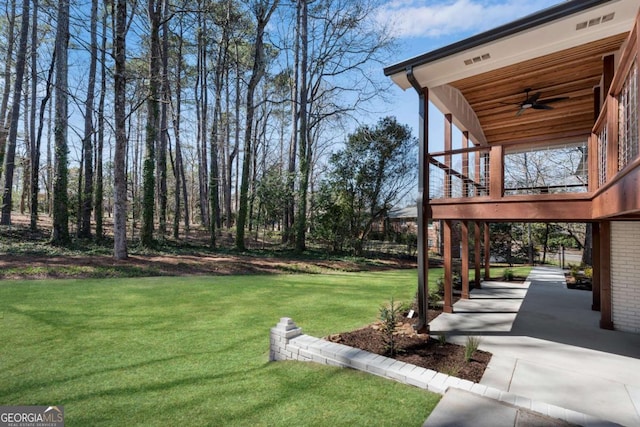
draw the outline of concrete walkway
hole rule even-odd
[[[567,289],[562,271],[556,268],[534,267],[525,285],[500,282],[483,282],[483,288],[472,292],[471,299],[458,301],[454,306],[455,313],[441,315],[430,324],[432,335],[446,334],[448,341],[464,345],[468,335],[481,337],[480,349],[493,353],[492,360],[483,377],[481,384],[531,399],[591,415],[597,418],[628,426],[640,426],[640,335],[598,329],[599,313],[591,311],[591,292]],[[447,392],[424,426],[479,426],[481,414],[499,414],[509,412],[509,416],[487,420],[493,426],[535,425],[563,425],[550,421],[540,424],[540,420],[529,422],[525,414],[489,399],[463,399],[456,390],[451,396]],[[465,413],[479,415],[470,423],[465,422]]]

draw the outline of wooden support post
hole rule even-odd
[[[618,124],[619,119],[618,106],[618,98],[611,95],[611,86],[615,73],[615,60],[614,55],[608,55],[603,58],[603,77],[604,97],[603,102],[607,104],[607,147],[606,145],[607,173],[606,180],[609,181],[619,172],[619,166]]]
[[[474,289],[481,289],[481,224],[477,220],[474,224],[474,260],[475,274]]]
[[[452,156],[448,154],[444,156],[444,163],[446,167],[445,173],[445,177],[444,190],[445,198],[452,198],[452,178],[450,172],[452,164]],[[444,149],[446,153],[452,150],[452,114],[445,114],[444,139]]]
[[[600,223],[592,223],[592,258],[593,262],[592,289],[592,311],[600,311],[601,303],[600,294],[601,284],[600,280],[601,262],[600,258],[601,254],[600,245],[601,245],[600,230]]]
[[[481,165],[481,160],[484,159],[484,154],[480,152],[476,152],[474,162],[474,181],[479,184],[486,185],[486,179],[482,176]],[[486,195],[483,191],[481,191],[479,187],[474,186],[472,195],[475,197]]]
[[[462,164],[463,172],[462,170],[463,175],[468,177],[470,176],[469,165],[469,152],[465,151],[462,155]],[[462,148],[466,150],[469,148],[469,131],[463,131],[462,134],[463,139],[462,140]],[[463,182],[463,192],[462,197],[466,198],[470,196],[470,184],[466,182]]]
[[[461,221],[461,244],[462,248],[461,253],[461,276],[462,292],[461,299],[469,299],[469,236],[468,221]]]
[[[611,224],[608,220],[600,223],[599,237],[600,245],[600,303],[600,309],[601,313],[600,326],[603,329],[613,329],[614,327],[612,320],[611,291]]]
[[[415,328],[418,333],[429,333],[428,316],[428,277],[429,273],[428,250],[428,226],[430,209],[429,202],[429,149],[428,126],[428,112],[429,90],[420,86],[413,74],[413,69],[409,68],[406,73],[407,78],[418,95],[419,101],[419,167],[417,208],[418,212],[418,249],[418,322]]]
[[[453,277],[452,270],[452,222],[448,220],[443,221],[444,249],[443,258],[444,256],[444,301],[443,312],[448,313],[453,313],[452,300],[452,281]]]
[[[485,250],[484,263],[484,279],[488,281],[490,278],[490,249],[490,225],[487,221],[484,225],[484,246]]]
[[[503,161],[504,151],[501,145],[491,146],[490,157],[490,177],[489,175],[490,183],[490,197],[493,199],[498,199],[503,197],[503,190],[504,174]]]

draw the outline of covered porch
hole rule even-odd
[[[586,0],[567,2],[471,38],[389,67],[384,71],[399,87],[416,90],[419,101],[420,131],[420,168],[418,206],[418,251],[420,322],[419,329],[427,332],[428,264],[426,225],[430,220],[443,220],[445,283],[444,312],[452,313],[452,226],[458,220],[461,225],[461,255],[462,299],[469,298],[468,270],[476,268],[476,287],[480,286],[480,264],[485,265],[485,280],[490,277],[490,241],[489,224],[493,222],[583,222],[592,224],[594,281],[591,307],[600,313],[599,326],[608,329],[613,328],[611,310],[611,221],[640,219],[640,166],[638,134],[638,100],[640,96],[638,77],[639,18],[637,0]],[[430,141],[430,124],[427,112],[431,103],[443,114],[443,141]],[[469,260],[471,240],[474,246],[475,260]]]

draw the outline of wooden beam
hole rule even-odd
[[[481,223],[477,221],[474,221],[474,264],[475,272],[474,289],[481,289]]]
[[[461,272],[462,290],[461,299],[469,299],[469,225],[467,221],[462,221],[461,224]]]
[[[469,152],[467,151],[469,147],[469,131],[462,131],[462,149],[465,150],[462,155],[462,169],[463,169],[462,173],[467,176],[471,175],[470,174],[469,169]],[[468,183],[464,183],[463,188],[463,192],[462,197],[469,197],[470,191],[470,187]]]
[[[452,150],[452,120],[453,122],[452,114],[444,114],[445,119],[444,130],[444,149],[446,153]],[[445,173],[445,177],[444,192],[445,198],[450,198],[452,194],[452,179],[450,171],[451,169],[452,156],[449,154],[445,155],[444,163],[446,167]]]
[[[484,276],[485,280],[490,280],[490,252],[490,224],[485,222],[484,227],[484,245],[485,249],[484,264]]]
[[[600,311],[601,304],[600,295],[601,283],[600,279],[601,263],[601,250],[600,223],[592,223],[592,258],[593,262],[592,269],[593,267],[592,282],[592,311]]]
[[[618,156],[619,152],[618,139],[618,101],[616,97],[608,95],[605,102],[607,102],[607,147],[606,145],[607,150],[606,154],[607,158],[607,181],[612,180],[619,171],[618,164]]]
[[[593,219],[613,218],[619,216],[640,213],[640,193],[638,190],[640,187],[640,159],[636,159],[633,163],[627,166],[624,171],[611,180],[596,193],[593,203]]]
[[[588,192],[593,193],[598,190],[599,182],[599,169],[598,146],[598,136],[592,133],[588,139],[587,150],[588,184]]]
[[[603,329],[614,329],[612,318],[611,293],[611,222],[605,221],[600,223],[600,298],[600,309],[601,313],[600,326]]]
[[[489,194],[492,199],[500,199],[503,195],[504,171],[504,154],[503,156],[504,147],[500,145],[491,146],[490,157],[490,192]]]
[[[611,85],[613,81],[615,73],[615,55],[607,55],[602,59],[603,63],[603,72],[602,76],[603,82],[603,86],[605,97],[609,94],[611,89]]]
[[[431,214],[434,219],[471,220],[498,222],[524,222],[528,221],[539,222],[582,222],[594,220],[592,212],[592,202],[587,193],[581,193],[581,199],[569,194],[550,195],[512,196],[504,198],[498,201],[485,197],[465,199],[431,200]]]
[[[452,222],[446,219],[443,223],[443,237],[444,249],[443,253],[444,263],[444,301],[443,312],[448,313],[453,313],[452,300],[452,285],[453,275],[452,269],[453,265],[452,260]]]

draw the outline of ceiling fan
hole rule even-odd
[[[549,110],[555,108],[547,104],[549,104],[569,99],[568,97],[560,97],[545,99],[540,100],[541,92],[537,92],[531,95],[530,96],[531,88],[527,88],[525,91],[525,99],[523,102],[515,104],[519,106],[519,109],[515,116],[520,116],[524,111],[528,109]]]

